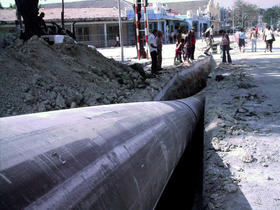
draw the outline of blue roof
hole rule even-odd
[[[209,22],[209,18],[204,17],[202,18],[189,18],[185,15],[173,16],[167,15],[166,11],[162,8],[161,11],[161,13],[155,13],[154,10],[147,10],[148,14],[148,19],[151,20],[157,20],[168,19],[172,19],[182,21],[184,22],[197,21],[206,23]],[[130,20],[135,19],[135,12],[132,10],[126,10],[126,15],[129,21]],[[141,20],[144,20],[144,10],[141,10]]]

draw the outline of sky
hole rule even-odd
[[[244,0],[245,2],[255,4],[260,7],[263,8],[268,8],[272,7],[276,5],[280,6],[280,0]],[[219,2],[220,6],[226,7],[230,7],[234,4],[232,3],[236,0],[214,0],[215,3]],[[0,3],[5,7],[11,5],[9,4],[14,4],[15,1],[13,0],[0,0]],[[150,2],[174,2],[187,1],[189,0],[147,0]],[[58,3],[62,1],[60,0],[40,0],[40,4],[51,3]],[[64,2],[81,1],[83,0],[64,0]],[[129,0],[127,1],[134,2],[134,0],[133,0]],[[105,1],[107,0],[103,0]]]

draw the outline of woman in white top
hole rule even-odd
[[[272,51],[272,44],[275,39],[274,40],[274,36],[273,31],[272,31],[270,26],[269,25],[265,31],[264,36],[266,37],[264,37],[267,44],[267,51],[268,49],[271,53]]]

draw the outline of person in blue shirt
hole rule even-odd
[[[243,28],[242,28],[240,33],[239,34],[239,48],[240,52],[243,51],[244,52],[245,51],[244,47],[245,49],[245,33]]]

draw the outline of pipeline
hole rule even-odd
[[[204,103],[204,97],[192,97],[191,98],[172,101],[154,102],[146,102],[89,107],[0,118],[0,209],[123,209],[154,209],[170,177],[186,148],[190,144],[197,126],[203,117]]]
[[[156,101],[169,100],[174,100],[189,97],[196,94],[204,88],[206,87],[206,83],[208,76],[210,72],[215,66],[215,62],[212,56],[209,56],[195,63],[193,66],[181,69],[181,71],[177,72],[173,77],[152,99]]]

